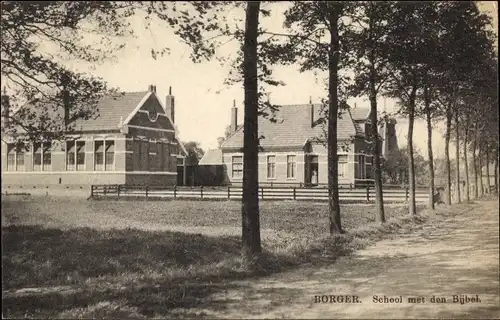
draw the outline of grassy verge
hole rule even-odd
[[[408,217],[404,207],[387,207],[388,222],[382,226],[374,221],[375,214],[373,206],[342,206],[346,234],[332,237],[319,235],[327,232],[326,204],[287,202],[268,202],[261,205],[264,251],[256,273],[240,268],[239,204],[233,202],[217,203],[189,201],[169,202],[95,202],[25,198],[24,200],[2,199],[2,226],[3,314],[9,317],[63,317],[67,318],[90,317],[167,317],[171,308],[188,307],[205,303],[211,294],[232,286],[231,280],[263,275],[286,270],[300,265],[330,263],[337,258],[390,235],[409,232],[418,227],[430,217],[424,213],[415,218]],[[183,232],[168,230],[174,225],[182,228]],[[19,290],[27,287],[36,289],[31,292]]]

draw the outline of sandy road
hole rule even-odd
[[[497,201],[482,201],[473,209],[454,218],[444,217],[436,224],[427,225],[415,233],[394,239],[381,241],[349,257],[342,258],[330,266],[322,268],[305,268],[264,278],[234,282],[228,290],[213,296],[204,307],[186,311],[212,318],[368,318],[374,319],[401,318],[500,318],[499,277],[499,210]],[[359,303],[348,303],[330,302],[330,295],[356,296]],[[383,303],[385,297],[401,300],[396,303]],[[446,303],[431,302],[432,297],[446,299]],[[327,303],[315,302],[322,299],[315,296],[326,296]],[[374,301],[374,296],[381,299],[382,303]],[[408,298],[416,298],[412,303]]]

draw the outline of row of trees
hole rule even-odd
[[[460,143],[464,152],[473,151],[473,167],[479,169],[494,159],[496,175],[498,170],[498,118],[496,84],[497,59],[493,51],[492,36],[488,30],[489,18],[478,10],[474,2],[337,1],[291,2],[284,14],[284,32],[264,29],[261,20],[271,14],[269,3],[263,2],[203,2],[89,2],[82,7],[71,2],[24,4],[20,2],[8,2],[2,5],[2,25],[7,41],[2,41],[2,75],[14,80],[20,77],[29,84],[49,80],[54,83],[51,97],[58,101],[58,89],[69,87],[73,97],[86,97],[72,101],[77,116],[87,116],[89,96],[98,97],[106,88],[98,82],[67,70],[58,69],[36,54],[35,35],[43,36],[82,58],[92,60],[88,47],[64,47],[67,41],[62,30],[75,31],[90,20],[101,32],[110,32],[115,36],[127,30],[127,24],[116,23],[141,11],[149,22],[153,16],[166,22],[192,49],[192,57],[195,62],[214,58],[218,47],[229,38],[239,41],[241,49],[233,65],[229,81],[244,83],[244,154],[242,216],[242,253],[245,263],[249,264],[261,253],[258,188],[259,115],[271,118],[276,106],[264,101],[264,87],[284,84],[272,78],[272,66],[277,65],[298,65],[302,71],[315,70],[326,77],[325,142],[328,148],[329,230],[331,234],[343,232],[338,190],[337,117],[348,97],[369,96],[371,111],[371,136],[373,140],[374,172],[378,221],[385,221],[378,128],[388,115],[379,119],[377,99],[383,95],[399,100],[398,113],[408,117],[408,177],[410,192],[409,213],[415,215],[415,159],[413,143],[413,124],[416,117],[424,117],[428,123],[429,176],[429,207],[433,208],[434,178],[432,147],[432,125],[438,121],[446,120],[447,201],[451,204],[450,141],[456,140],[457,168]],[[245,10],[243,29],[236,21],[228,21],[227,11],[237,8]],[[38,94],[21,82],[19,92],[31,100]],[[64,84],[55,77],[58,70],[65,73]],[[42,72],[42,77],[33,79],[33,73]],[[167,50],[152,51],[154,57]],[[31,129],[45,132],[49,127]],[[79,94],[85,86],[87,95]],[[461,181],[458,172],[455,181]]]

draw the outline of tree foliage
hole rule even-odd
[[[200,147],[200,143],[195,141],[188,141],[190,142],[183,143],[183,144],[185,148],[188,153],[187,158],[186,160],[189,165],[195,165],[199,162],[205,153],[203,149]]]

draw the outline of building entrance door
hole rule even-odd
[[[306,171],[305,180],[305,185],[308,186],[317,186],[318,184],[319,179],[318,162],[318,156],[314,155],[307,155],[306,157],[305,166],[306,164],[305,173]]]

